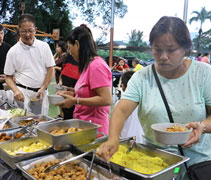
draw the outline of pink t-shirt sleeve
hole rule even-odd
[[[92,89],[103,87],[110,86],[111,88],[112,84],[112,76],[110,68],[108,66],[104,61],[104,60],[99,57],[95,57],[100,59],[94,61],[92,66],[90,66],[90,77],[89,82],[91,90]]]

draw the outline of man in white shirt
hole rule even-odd
[[[48,107],[49,105],[47,95],[47,88],[53,77],[54,73],[54,68],[55,64],[53,56],[49,46],[47,43],[36,39],[35,37],[36,29],[35,24],[35,20],[33,16],[29,14],[23,14],[19,20],[19,27],[20,39],[9,51],[7,55],[6,62],[4,70],[4,74],[6,75],[6,82],[13,92],[15,101],[21,106],[21,104],[24,108],[33,113],[38,114],[42,113],[44,115],[48,115]],[[35,106],[30,102],[30,97],[35,97],[39,98],[41,103]]]

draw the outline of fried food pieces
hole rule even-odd
[[[45,169],[50,166],[51,166],[60,162],[60,160],[56,160],[56,161],[43,162],[39,164],[35,164],[34,168],[28,170],[27,172],[33,176],[38,180],[86,180],[87,175],[87,171],[85,171],[81,166],[80,168],[77,161],[76,161],[63,165],[54,170],[52,170],[48,173],[44,173]]]

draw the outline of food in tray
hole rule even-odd
[[[0,134],[0,142],[2,142],[10,140],[17,139],[21,138],[24,134],[20,132],[15,134],[14,137],[12,134],[8,134],[4,132]]]
[[[54,135],[60,135],[70,133],[77,132],[83,130],[80,128],[76,128],[72,127],[65,130],[63,129],[56,130],[52,130],[50,133]]]
[[[25,119],[27,120],[22,120],[18,122],[18,125],[23,126],[27,126],[31,124],[36,121],[40,121],[41,122],[46,121],[46,120],[42,118],[38,118],[38,119],[33,118],[29,120]]]
[[[30,98],[31,101],[39,101],[39,98],[35,97]]]
[[[18,125],[23,126],[27,126],[31,124],[36,120],[33,119],[31,120],[21,120],[18,124]]]
[[[10,113],[11,113],[13,118],[21,117],[25,115],[25,110],[20,108],[14,108],[7,111]],[[26,114],[29,115],[29,113]]]
[[[50,148],[50,145],[46,144],[47,143],[43,143],[39,141],[34,143],[33,143],[28,146],[24,146],[20,147],[15,150],[11,151],[11,150],[2,149],[5,151],[9,154],[15,156],[20,155],[19,152],[24,153],[24,152],[29,153],[36,152],[42,150],[44,150]]]
[[[11,128],[9,124],[7,123],[6,123],[3,128],[4,129],[6,129]]]
[[[188,130],[184,127],[183,127],[176,125],[171,126],[173,127],[166,128],[166,131],[169,132],[185,132]]]
[[[164,160],[159,157],[153,157],[145,154],[134,148],[130,153],[126,153],[128,149],[128,147],[121,145],[120,144],[119,149],[111,158],[110,161],[117,164],[128,168],[138,172],[142,174],[153,174],[158,172],[168,167],[168,164],[163,161]]]
[[[61,166],[54,170],[52,170],[48,173],[44,173],[44,170],[48,167],[55,164],[60,162],[60,160],[56,160],[56,161],[43,162],[38,164],[35,164],[34,167],[26,171],[35,178],[39,180],[86,180],[87,175],[87,171],[80,167],[77,161],[72,162]],[[92,175],[90,179],[94,179]]]

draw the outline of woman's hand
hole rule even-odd
[[[193,129],[188,140],[183,146],[184,147],[190,148],[191,147],[195,144],[199,142],[200,141],[200,137],[203,132],[204,126],[199,122],[190,122],[192,123],[188,123],[186,126],[187,128],[191,128]]]
[[[111,139],[110,141],[108,138],[108,141],[100,145],[100,146],[97,151],[97,154],[102,157],[105,161],[108,161],[112,156],[118,149],[119,145],[119,141],[118,139],[116,140]]]
[[[71,91],[58,91],[57,94],[65,98],[65,100],[58,104],[56,105],[59,106],[62,108],[70,108],[76,104],[75,102],[75,98],[74,97],[75,93]]]

